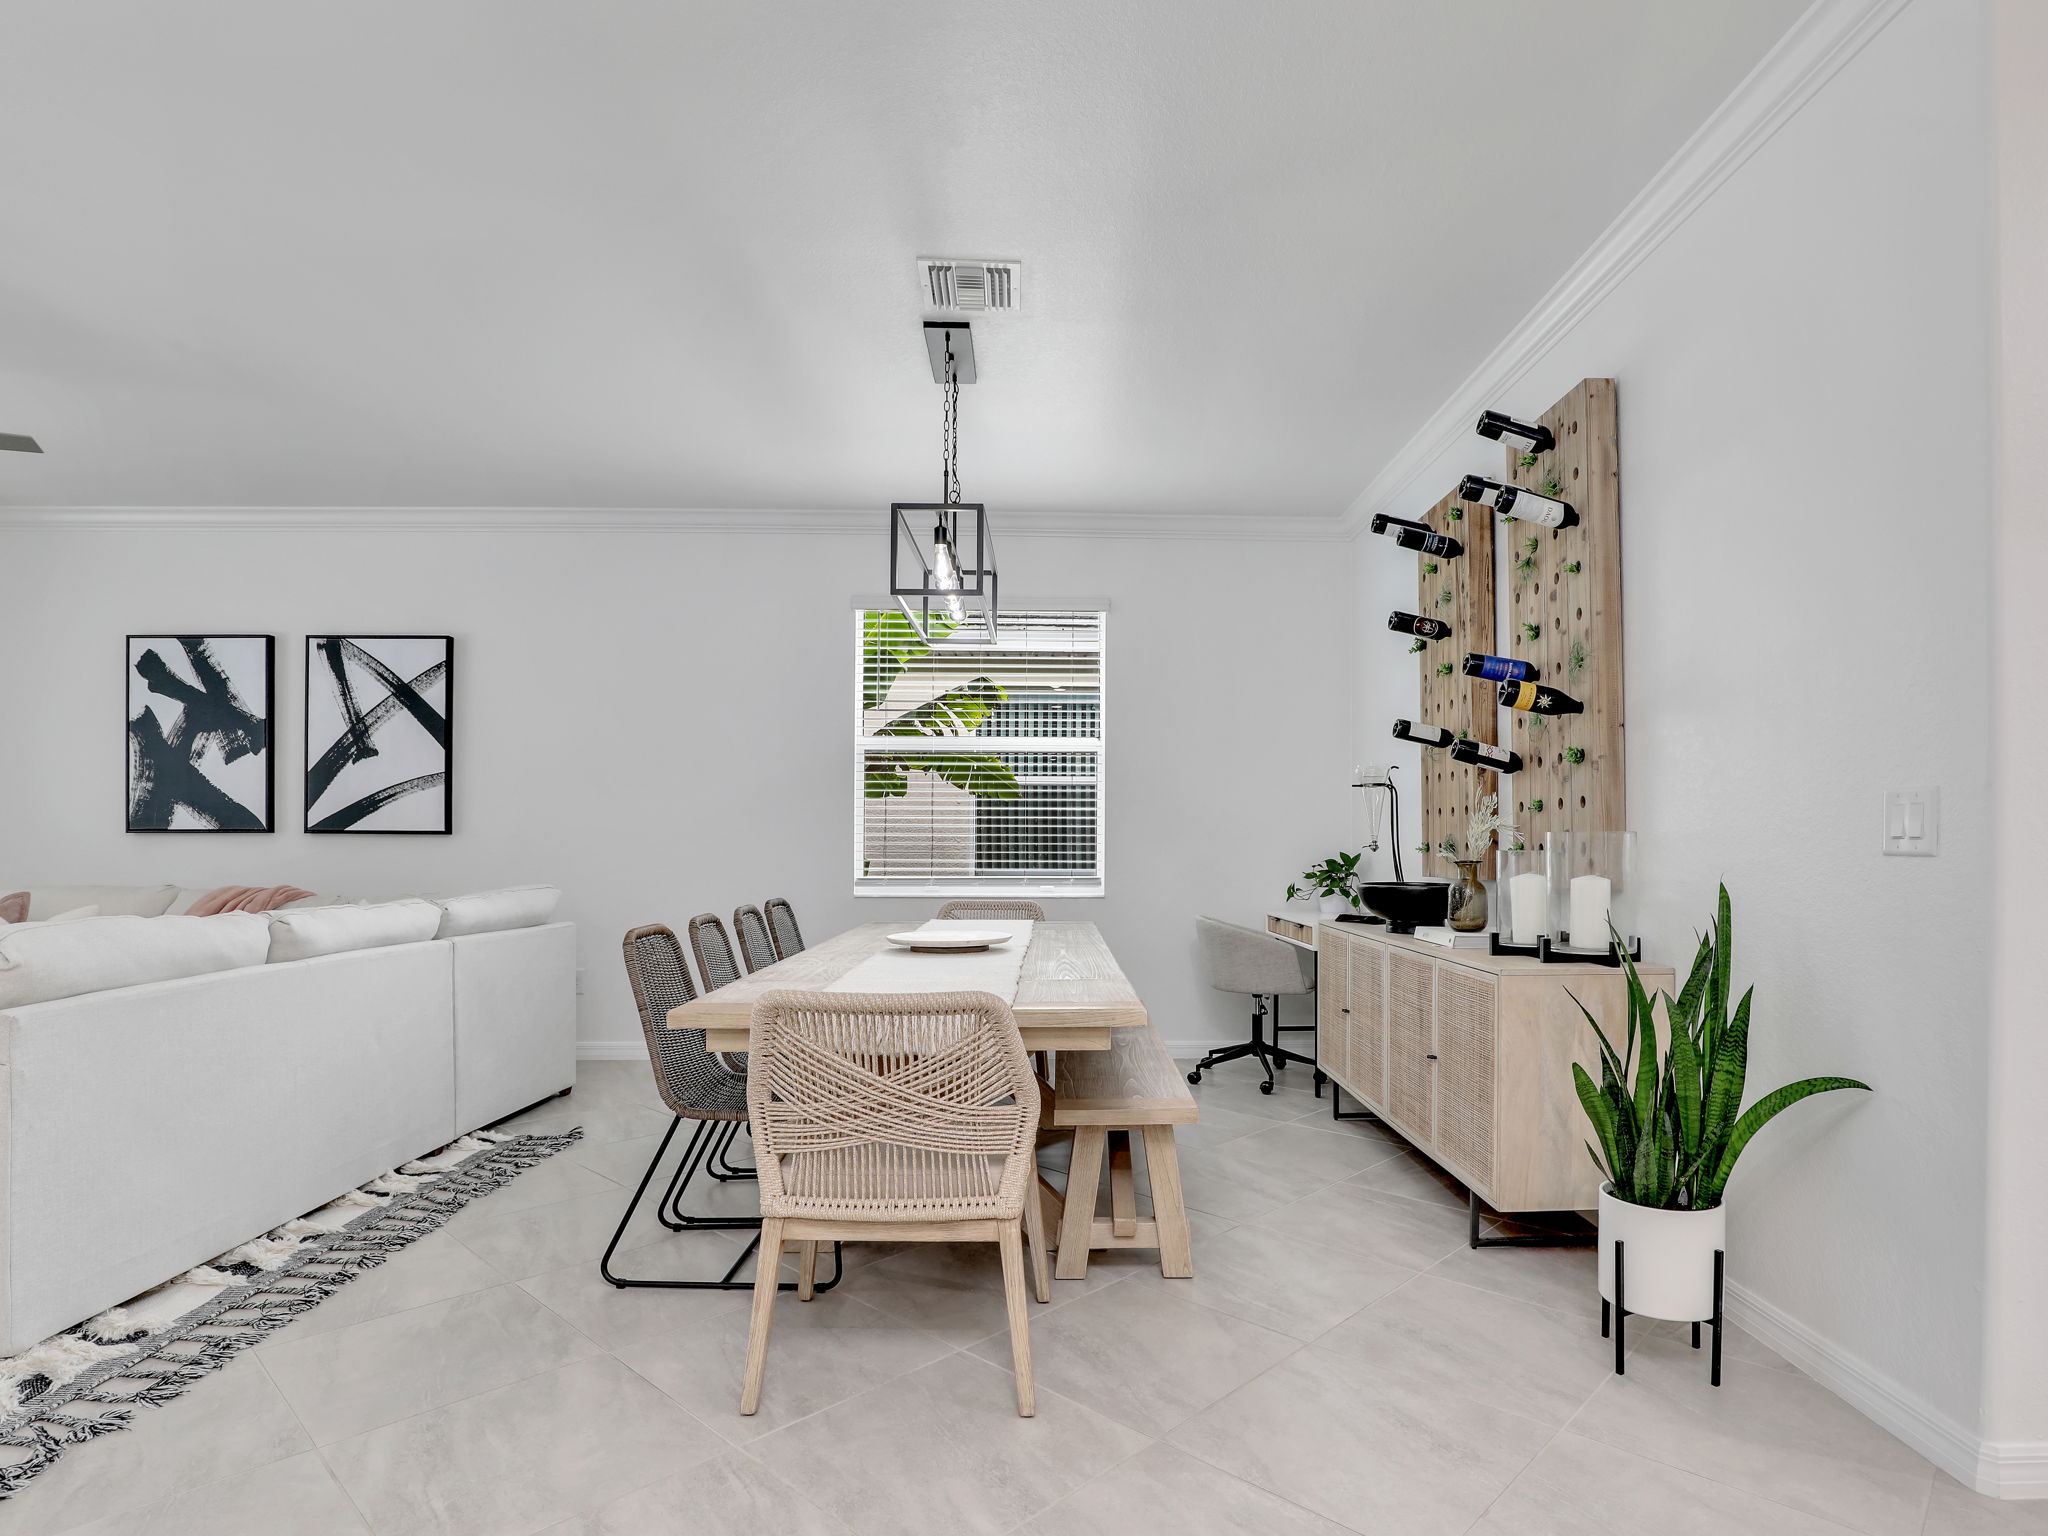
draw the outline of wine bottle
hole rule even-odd
[[[1392,531],[1410,529],[1425,532],[1431,531],[1427,523],[1395,517],[1383,513],[1374,515],[1369,524],[1371,532],[1376,535],[1388,535]]]
[[[1404,719],[1397,719],[1394,723],[1392,734],[1397,739],[1408,741],[1427,747],[1441,748],[1453,745],[1455,739],[1452,732],[1444,728],[1423,723],[1417,723]]]
[[[1505,488],[1502,483],[1477,475],[1466,475],[1461,479],[1457,494],[1462,501],[1489,506],[1493,506],[1499,494]]]
[[[1401,547],[1445,559],[1458,558],[1464,553],[1464,546],[1453,537],[1424,528],[1402,528],[1395,534],[1396,541]]]
[[[1552,688],[1541,687],[1534,681],[1505,681],[1500,684],[1498,698],[1500,706],[1543,715],[1557,715],[1581,713],[1584,709],[1583,703]]]
[[[1475,430],[1478,435],[1494,440],[1519,439],[1526,445],[1525,452],[1542,453],[1555,447],[1555,438],[1549,429],[1540,425],[1525,424],[1497,411],[1483,411]]]
[[[1520,773],[1524,765],[1521,756],[1510,749],[1470,739],[1456,741],[1449,751],[1455,761],[1469,764],[1504,774]]]
[[[1521,487],[1501,486],[1492,504],[1502,515],[1547,527],[1558,528],[1574,526],[1580,521],[1575,510],[1569,503]]]
[[[1446,622],[1433,618],[1400,611],[1390,613],[1388,624],[1389,629],[1399,633],[1412,634],[1428,640],[1442,639],[1450,635],[1452,627]]]
[[[1468,676],[1488,681],[1533,682],[1539,676],[1537,667],[1524,661],[1480,653],[1469,653],[1463,658],[1462,671]]]

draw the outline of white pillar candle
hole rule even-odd
[[[1535,944],[1546,930],[1548,877],[1539,872],[1531,871],[1513,876],[1509,882],[1509,900],[1512,942],[1523,945]]]
[[[1596,875],[1583,875],[1571,879],[1569,894],[1569,940],[1575,949],[1603,948],[1609,941],[1608,929],[1611,891],[1611,883],[1607,878]]]

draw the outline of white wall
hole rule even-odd
[[[1731,1188],[1731,1272],[1754,1320],[1775,1317],[1831,1353],[1843,1380],[1859,1371],[1935,1434],[1966,1438],[1979,1421],[1991,847],[1989,822],[1989,171],[1985,39],[1977,0],[1916,0],[1494,404],[1533,417],[1587,375],[1617,378],[1621,421],[1629,807],[1648,873],[1647,952],[1683,969],[1721,880],[1735,900],[1738,977],[1758,989],[1751,1094],[1811,1073],[1846,1073],[1877,1088],[1799,1105],[1753,1143]],[[1377,749],[1389,719],[1414,707],[1415,663],[1377,617],[1413,591],[1412,562],[1383,540],[1362,539],[1364,738]],[[1933,860],[1879,856],[1880,804],[1886,788],[1927,785],[1943,790],[1942,852]],[[1473,436],[1439,457],[1390,511],[1427,507],[1467,469],[1498,473],[1502,451]]]
[[[2027,1482],[2035,1494],[2048,1497],[2048,1310],[2041,1305],[2048,1272],[2048,1202],[2041,1198],[2042,1171],[2048,1168],[2048,1118],[2041,1113],[2040,1088],[2048,1078],[2048,1031],[2044,1031],[2039,940],[2047,927],[2048,826],[2041,819],[2038,783],[2048,744],[2048,711],[2039,700],[2032,662],[2048,643],[2048,609],[2041,600],[2040,573],[2048,567],[2048,526],[2038,489],[2044,425],[2048,425],[2048,291],[2042,284],[2043,251],[2048,249],[2048,107],[2039,86],[2048,58],[2048,9],[2034,0],[1993,0],[1992,10],[1997,181],[1998,425],[1994,577],[1993,691],[2000,704],[1994,723],[1994,824],[1999,827],[1999,871],[1990,916],[1997,948],[1993,998],[1985,1331],[1986,1376],[1982,1481]]]
[[[615,946],[626,928],[786,894],[814,940],[863,920],[931,912],[935,902],[852,897],[851,597],[883,586],[881,516],[872,535],[646,532],[33,529],[0,525],[10,659],[0,678],[0,889],[57,882],[292,883],[351,894],[447,891],[537,880],[559,882],[582,933],[584,1041],[637,1041],[638,1027]],[[1256,923],[1298,869],[1348,836],[1350,718],[1338,707],[1349,659],[1340,639],[1346,568],[1341,544],[1189,538],[1035,538],[1001,526],[1005,593],[1109,598],[1108,896],[1058,904],[1098,922],[1170,1041],[1223,1040],[1244,1029],[1245,1004],[1202,988],[1192,973],[1192,918],[1204,912]],[[308,836],[298,831],[303,635],[346,631],[453,633],[457,638],[456,833],[451,837]],[[124,834],[121,653],[126,632],[275,632],[279,637],[278,834],[266,836]]]

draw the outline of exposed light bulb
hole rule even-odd
[[[964,585],[962,574],[944,523],[934,528],[932,584],[941,595],[948,613],[956,624],[966,623],[965,607],[959,594]]]

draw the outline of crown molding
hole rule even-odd
[[[762,535],[874,535],[886,528],[886,509],[331,507],[56,507],[0,508],[0,529],[49,529],[141,532],[158,530],[412,532],[663,532]],[[1086,538],[1343,542],[1351,536],[1337,516],[1063,513],[1010,513],[993,518],[998,538]]]
[[[1481,410],[1500,407],[1507,391],[1693,214],[1912,0],[1817,0],[1544,297],[1391,458],[1348,508],[1341,522],[1354,538],[1376,513],[1397,511],[1418,478],[1462,437],[1469,436]]]

